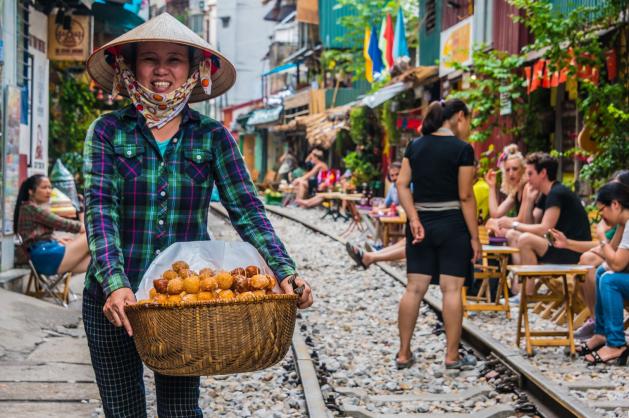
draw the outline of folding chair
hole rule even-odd
[[[38,272],[35,268],[30,257],[30,252],[24,246],[21,236],[17,233],[16,237],[18,245],[22,248],[27,257],[30,273],[25,293],[27,295],[42,299],[47,296],[52,298],[55,302],[67,308],[70,299],[74,300],[78,297],[70,290],[70,281],[73,273],[69,272],[52,275],[45,275]]]

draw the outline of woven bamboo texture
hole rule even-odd
[[[144,363],[155,372],[173,376],[205,376],[251,372],[272,366],[284,357],[290,346],[296,318],[297,296],[279,294],[253,300],[233,300],[200,302],[192,304],[172,305],[142,304],[127,306],[126,312],[134,331],[134,339],[137,350]]]

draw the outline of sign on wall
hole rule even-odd
[[[10,235],[13,231],[13,213],[18,193],[19,185],[19,151],[20,129],[21,97],[21,89],[16,86],[7,86],[5,93],[6,112],[5,115],[5,130],[3,160],[3,180],[2,184],[3,190],[3,232]]]
[[[454,71],[454,63],[458,63],[462,65],[472,65],[473,39],[473,16],[471,16],[442,32],[440,39],[440,53],[439,76],[442,77]]]
[[[29,160],[30,169],[28,174],[40,173],[47,174],[49,104],[48,101],[49,61],[47,57],[47,16],[31,8],[31,14],[30,18],[33,23],[30,28],[30,40],[29,49],[33,57],[32,76],[33,81],[31,126],[29,128],[30,133]]]
[[[71,19],[71,26],[70,30],[63,29],[63,25],[58,25],[55,23],[56,15],[51,13],[48,18],[48,56],[49,60],[84,61],[88,59],[91,48],[92,22],[91,16],[73,15]]]

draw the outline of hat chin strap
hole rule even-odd
[[[149,128],[155,128],[159,129],[176,117],[184,109],[198,81],[206,94],[210,95],[212,86],[211,77],[211,60],[204,60],[188,79],[179,87],[173,91],[165,94],[156,93],[139,83],[132,72],[126,64],[122,55],[117,55],[115,59],[112,96],[116,97],[123,88],[125,87],[136,110],[143,115]]]

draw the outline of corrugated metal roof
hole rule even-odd
[[[495,0],[494,5],[493,28],[493,44],[495,49],[506,51],[512,54],[519,53],[522,47],[529,43],[531,36],[523,24],[514,22],[511,16],[518,14],[518,9],[512,5],[508,4],[507,0]]]
[[[563,14],[567,14],[574,9],[581,6],[594,7],[600,7],[605,0],[551,0],[553,5],[553,9],[562,13]]]
[[[353,7],[347,6],[336,8],[337,2],[336,0],[320,0],[319,7],[319,24],[320,38],[324,48],[330,48],[334,49],[341,48],[351,48],[356,46],[342,43],[337,38],[344,35],[346,32],[346,28],[339,24],[338,19],[343,16],[356,16],[357,12]]]

